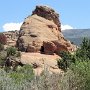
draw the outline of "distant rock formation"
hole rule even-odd
[[[68,52],[74,51],[76,50],[76,46],[72,44],[71,43],[70,41],[66,40],[61,32],[61,24],[59,20],[59,14],[56,13],[53,9],[46,6],[36,6],[36,8],[33,12],[32,15],[27,17],[24,21],[20,29],[19,33],[19,37],[18,37],[16,45],[20,51],[33,52],[39,52],[47,54],[51,54],[56,53],[58,54],[61,51],[70,51]]]
[[[6,36],[7,40],[7,45],[10,46],[15,46],[16,44],[17,38],[18,40],[19,32],[17,30],[13,31],[4,32],[2,33]]]

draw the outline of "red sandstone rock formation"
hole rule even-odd
[[[65,39],[61,32],[61,24],[59,20],[59,16],[53,9],[46,6],[36,6],[36,8],[33,12],[32,15],[27,17],[24,21],[20,29],[19,33],[19,37],[17,41],[17,45],[18,49],[22,51],[33,52],[38,52],[42,51],[47,54],[53,54],[54,52],[59,53],[61,51],[75,51],[76,49],[75,45],[71,44],[71,42]],[[42,48],[43,46],[43,50]]]
[[[51,8],[47,6],[36,6],[36,9],[34,10],[32,15],[36,14],[37,15],[49,20],[52,21],[57,25],[59,31],[60,30],[61,32],[61,24],[59,20],[59,14],[57,13]]]
[[[52,42],[43,42],[44,52],[47,54],[53,54],[57,48],[55,44]]]

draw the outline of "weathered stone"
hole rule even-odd
[[[54,54],[55,50],[57,49],[56,45],[52,42],[46,41],[48,42],[43,42],[43,45],[45,54]]]
[[[3,32],[3,33],[6,37],[7,38],[7,42],[6,45],[11,46],[15,46],[16,44],[17,39],[19,35],[19,32],[16,30],[14,31]]]
[[[63,41],[56,40],[58,41],[51,41],[56,45],[57,49],[56,48],[55,53],[59,54],[61,50],[62,51],[65,51],[72,52],[76,50],[76,46],[71,44],[70,41],[61,40]]]
[[[51,8],[47,6],[36,6],[36,8],[33,12],[32,15],[37,14],[38,16],[45,17],[43,18],[53,21],[57,26],[59,31],[60,30],[61,32],[61,24],[59,20],[59,14],[57,13]]]
[[[72,45],[70,41],[66,40],[61,32],[61,25],[59,20],[59,16],[54,10],[49,7],[45,6],[36,6],[36,9],[34,10],[32,15],[27,17],[24,21],[20,29],[19,33],[19,37],[17,41],[16,46],[17,46],[19,50],[23,51],[32,52],[40,52],[40,51],[45,53],[48,54],[53,54],[54,52],[59,53],[61,51],[75,51],[75,47],[76,48],[73,44]]]
[[[35,46],[31,46],[29,44],[26,50],[28,52],[36,52],[36,50]]]
[[[46,20],[46,19],[36,15],[32,15],[34,16],[28,17],[27,20],[26,18],[24,22],[29,22],[29,25],[28,26],[24,24],[22,24],[20,31],[19,30],[20,36],[17,41],[17,46],[19,49],[19,50],[23,51],[24,49],[24,48],[28,47],[28,43],[30,46],[35,46],[33,47],[38,48],[39,52],[40,51],[42,44],[43,46],[43,41],[47,41],[58,40],[59,35],[59,31],[57,29],[57,25],[55,25],[52,21]],[[35,42],[35,45],[33,45],[33,42]],[[48,26],[52,26],[52,28],[50,27]],[[22,34],[20,33],[25,32]]]

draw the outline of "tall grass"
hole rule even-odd
[[[77,73],[74,73],[72,70],[68,69],[67,72],[63,73],[57,73],[59,74],[51,73],[50,73],[49,69],[44,69],[44,70],[40,76],[35,76],[34,74],[34,77],[30,80],[28,82],[29,77],[28,80],[27,77],[26,77],[20,81],[18,81],[18,84],[15,79],[16,78],[12,78],[10,75],[11,72],[8,73],[6,72],[2,69],[0,69],[0,90],[87,90],[84,88],[85,84],[85,78],[84,78]],[[29,75],[30,79],[31,77]],[[19,78],[21,78],[20,76]],[[28,74],[27,75],[28,77]]]

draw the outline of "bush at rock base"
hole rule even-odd
[[[4,50],[4,45],[0,43],[0,51]]]
[[[4,66],[7,54],[7,52],[5,51],[1,51],[0,54],[0,65],[1,67]]]
[[[90,40],[85,38],[84,38],[80,48],[73,54],[67,53],[69,52],[63,52],[65,53],[61,54],[62,59],[58,60],[58,64],[59,68],[63,69],[65,71],[71,70],[73,72],[76,79],[77,80],[76,76],[77,78],[78,76],[78,80],[79,82],[77,88],[77,89],[74,89],[77,90],[89,90],[90,88],[90,53],[89,55],[90,51]],[[78,86],[79,87],[81,87],[81,89],[78,89]],[[75,81],[74,82],[75,84]]]
[[[25,69],[26,71],[23,72],[24,71],[19,72],[15,73],[17,72],[11,72],[7,73],[2,69],[0,69],[0,89],[2,90],[89,90],[90,88],[88,87],[89,85],[89,83],[87,83],[87,88],[89,89],[86,89],[85,85],[86,85],[85,77],[84,79],[82,75],[81,77],[78,73],[73,72],[72,70],[68,69],[67,72],[63,73],[57,73],[59,74],[52,73],[52,74],[50,73],[48,68],[46,69],[44,69],[43,73],[39,76],[33,76],[33,74],[28,72],[29,73],[26,73],[27,70],[26,69],[25,67]],[[25,76],[24,75],[27,77],[23,78]],[[25,74],[28,74],[26,76]],[[31,77],[32,75],[33,77],[33,78]],[[30,75],[29,77],[27,76]],[[31,71],[32,73],[32,70]]]
[[[29,82],[34,78],[34,73],[32,67],[29,65],[24,65],[24,66],[20,68],[21,67],[17,68],[17,70],[12,72],[9,74],[12,79],[14,79],[15,83],[19,83],[24,81],[25,79],[28,83]]]
[[[11,56],[9,55],[14,56],[16,53],[16,48],[14,47],[10,47],[8,48],[7,49],[7,56]]]

